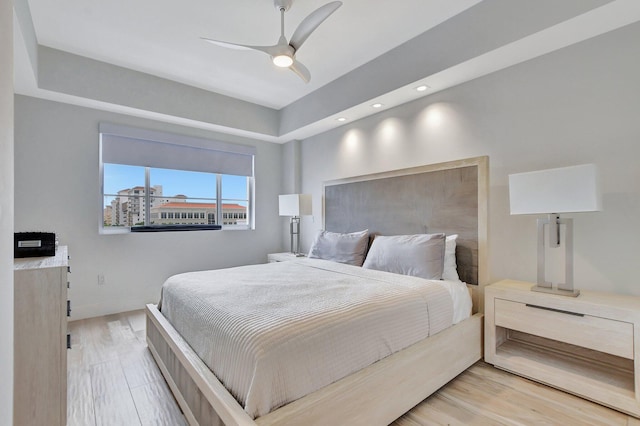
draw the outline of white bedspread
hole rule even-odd
[[[163,287],[161,310],[177,330],[251,416],[258,417],[333,382],[450,326],[453,319],[453,304],[449,289],[440,282],[370,270],[316,259],[301,260],[181,274],[168,278]]]

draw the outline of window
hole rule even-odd
[[[211,225],[228,225],[223,228],[252,229],[255,222],[253,218],[253,163],[256,149],[252,147],[101,123],[100,128],[100,174],[102,190],[102,205],[101,232],[121,232],[145,230],[173,230],[182,226],[186,229],[212,229]],[[218,222],[215,218],[232,218],[233,213],[241,219],[228,224]]]

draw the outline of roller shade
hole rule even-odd
[[[115,125],[107,123],[100,123],[100,138],[102,162],[147,167],[215,173],[245,176],[253,176],[253,166],[255,151],[255,147],[229,143],[220,141],[192,137]]]

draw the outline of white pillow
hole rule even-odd
[[[369,238],[369,234],[368,230],[351,233],[336,233],[322,230],[317,233],[308,255],[309,258],[317,258],[322,259],[359,266],[363,263],[368,245]]]
[[[383,236],[376,236],[364,262],[363,268],[386,271],[406,275],[438,280],[442,278],[444,262],[445,234],[417,234],[415,235]]]
[[[456,240],[459,235],[455,234],[453,235],[447,235],[445,242],[444,267],[442,277],[443,280],[458,281],[460,280],[457,272],[456,249]]]

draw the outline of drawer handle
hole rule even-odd
[[[67,349],[71,349],[71,334],[69,333],[67,333],[66,337]]]
[[[71,311],[71,304],[70,300],[67,300],[67,317],[70,317]]]
[[[584,314],[567,311],[563,310],[546,307],[537,305],[530,304],[526,304],[527,307],[551,311],[554,312],[572,315],[582,317],[584,317]]]

